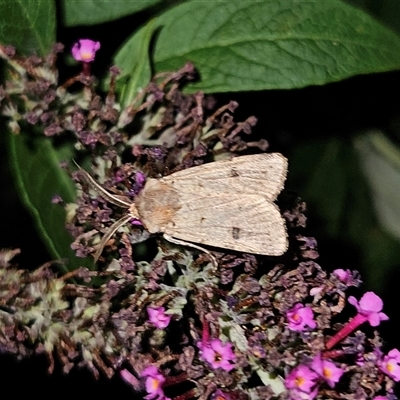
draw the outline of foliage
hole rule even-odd
[[[103,182],[113,188],[110,165],[116,168],[124,164],[125,146],[132,146],[137,156],[148,157],[147,163],[137,164],[136,169],[160,168],[154,154],[144,154],[141,146],[164,146],[163,140],[169,140],[168,152],[175,146],[170,131],[161,132],[156,122],[163,121],[165,109],[151,109],[154,105],[147,96],[157,97],[166,87],[148,86],[151,76],[167,71],[179,71],[180,75],[159,75],[160,81],[167,76],[172,81],[185,75],[180,68],[187,62],[193,63],[197,72],[196,79],[187,80],[184,93],[227,93],[231,96],[243,96],[238,92],[251,91],[251,106],[262,102],[267,89],[272,103],[282,89],[303,95],[309,86],[326,85],[357,76],[398,70],[400,63],[400,39],[396,34],[364,12],[342,1],[306,2],[298,0],[182,2],[152,1],[64,1],[57,3],[52,0],[28,0],[24,2],[0,0],[0,40],[2,55],[11,67],[4,69],[11,86],[1,91],[3,115],[10,118],[9,128],[5,133],[9,162],[20,197],[30,212],[39,234],[54,259],[69,259],[61,266],[71,271],[83,265],[91,265],[91,260],[75,257],[71,249],[71,235],[64,228],[66,218],[74,238],[73,249],[82,255],[92,253],[100,239],[98,234],[111,220],[111,209],[100,199],[95,199],[104,219],[98,220],[88,205],[89,197],[76,199],[75,185],[58,165],[75,157],[86,163],[88,154],[97,167],[94,171]],[[333,133],[322,123],[319,137],[310,139],[294,128],[292,133],[299,143],[286,143],[290,169],[288,187],[298,191],[320,219],[320,234],[349,244],[361,252],[361,260],[369,269],[369,280],[378,286],[383,281],[385,272],[400,262],[396,224],[398,209],[395,186],[399,180],[399,157],[396,133],[391,139],[383,133],[357,132],[350,127],[344,134]],[[79,32],[109,37],[100,44],[106,63],[114,63],[122,72],[112,69],[112,79],[100,77],[106,95],[100,100],[95,95],[95,78],[90,74],[76,74],[63,65],[59,76],[56,66],[56,52],[51,49],[56,41],[56,28],[64,37]],[[190,164],[200,158],[212,160],[221,149],[227,153],[250,152],[267,147],[265,137],[255,135],[244,141],[242,136],[256,120],[246,119],[235,134],[236,142],[215,142],[200,155],[184,142],[173,155],[168,168],[176,168],[185,160]],[[126,232],[108,245],[106,256],[114,257],[115,243],[120,251],[129,253],[133,243],[136,255],[152,253],[145,236],[125,237]],[[285,135],[279,129],[268,133],[268,139],[282,152]],[[169,115],[183,133],[193,128],[190,118],[179,126],[175,108],[169,104]],[[117,49],[112,30],[124,32],[124,43]],[[93,218],[73,220],[76,210],[82,215],[90,211]],[[50,204],[53,195],[59,195],[66,212],[57,204]],[[205,98],[197,94],[191,101],[203,104]],[[14,45],[18,54],[32,57],[15,57],[12,48],[5,45]],[[202,133],[215,139],[213,129]],[[123,170],[132,182],[132,169]],[[146,131],[150,126],[157,133],[154,137]],[[151,112],[145,118],[142,113],[147,106]],[[104,163],[105,146],[111,147]],[[81,129],[77,118],[78,111],[82,114]],[[58,64],[65,65],[65,59],[58,57]],[[141,21],[133,30],[132,21]],[[77,89],[80,83],[86,90]],[[161,168],[159,174],[169,172]],[[70,206],[75,200],[79,206]]]

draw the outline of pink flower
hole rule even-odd
[[[357,311],[362,315],[369,321],[370,325],[374,327],[379,325],[381,321],[384,321],[390,319],[387,315],[381,312],[383,306],[383,302],[380,297],[373,292],[366,292],[358,302],[355,297],[351,296],[349,297],[348,302],[356,307]]]
[[[144,369],[141,374],[141,377],[145,378],[145,385],[148,395],[144,397],[147,400],[159,399],[164,399],[165,397],[162,387],[165,381],[165,378],[159,371],[155,366],[149,366]]]
[[[289,375],[286,378],[284,383],[289,392],[292,399],[298,399],[311,400],[315,398],[317,394],[318,390],[317,385],[318,375],[308,367],[304,365],[299,365],[291,371]]]
[[[377,396],[372,399],[374,400],[387,400],[389,399],[385,396]]]
[[[337,269],[332,272],[332,273],[337,276],[338,279],[344,283],[347,283],[349,279],[351,276],[351,271],[347,269],[348,270],[341,269]]]
[[[398,383],[400,380],[400,353],[398,349],[393,349],[385,356],[380,364],[380,369]]]
[[[313,312],[311,308],[307,306],[303,306],[301,303],[297,303],[293,308],[287,311],[286,315],[289,325],[289,329],[296,331],[302,331],[306,330],[306,326],[312,329],[316,328],[316,323],[313,318],[314,318]]]
[[[323,359],[319,353],[313,360],[311,364],[312,370],[318,374],[322,378],[326,381],[332,389],[340,379],[344,372],[342,368],[337,367],[333,362]]]
[[[171,320],[171,315],[169,315],[165,313],[165,308],[163,307],[147,307],[147,310],[149,317],[150,322],[154,324],[158,329],[162,329],[166,328],[169,324]]]
[[[79,39],[74,45],[72,49],[72,54],[75,60],[84,62],[86,63],[94,61],[96,51],[100,49],[100,43],[89,39]]]
[[[358,314],[351,320],[326,343],[326,349],[329,350],[338,343],[349,335],[362,324],[367,321],[374,327],[379,325],[381,321],[389,320],[388,316],[381,311],[383,307],[383,302],[374,292],[366,292],[362,297],[359,302],[352,296],[348,298],[349,303],[355,306],[358,312]]]
[[[235,366],[231,363],[236,360],[236,356],[232,349],[232,343],[224,343],[219,339],[214,339],[209,342],[199,342],[198,346],[200,350],[200,357],[209,362],[214,369],[218,368],[222,368],[226,371],[231,371]]]

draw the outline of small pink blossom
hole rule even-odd
[[[54,195],[53,197],[52,195],[51,202],[53,204],[61,204],[63,203],[63,199],[58,195]]]
[[[356,307],[357,311],[362,315],[369,321],[370,325],[374,327],[379,325],[381,321],[384,321],[390,319],[387,315],[381,312],[383,307],[383,303],[382,299],[373,292],[366,292],[358,302],[354,296],[350,296],[348,300],[349,303]]]
[[[284,383],[289,392],[292,400],[296,399],[311,400],[315,398],[317,394],[318,390],[317,385],[318,375],[308,367],[304,365],[299,365],[291,371],[289,375],[286,378]]]
[[[313,330],[316,326],[316,322],[314,321],[314,317],[313,312],[311,308],[307,306],[303,306],[301,303],[297,303],[293,308],[287,311],[286,315],[289,325],[289,329],[296,331],[302,331],[306,330],[306,325]]]
[[[86,63],[94,61],[96,51],[100,49],[100,43],[89,39],[79,39],[74,45],[72,49],[72,54],[75,60],[84,62]]]
[[[380,369],[398,383],[400,380],[400,353],[398,349],[393,349],[385,356],[380,364]]]
[[[214,369],[218,368],[222,368],[226,371],[230,371],[235,367],[233,363],[235,362],[236,356],[232,349],[232,344],[228,342],[229,343],[224,343],[219,339],[214,339],[209,342],[199,342],[198,346],[200,350],[200,357],[209,362]]]
[[[337,276],[338,279],[344,283],[347,283],[349,279],[351,276],[351,271],[347,269],[348,270],[341,269],[337,269],[332,272],[332,273]]]
[[[315,372],[322,378],[326,381],[332,389],[340,379],[344,372],[342,368],[336,366],[333,362],[323,359],[319,353],[313,360],[311,364],[311,369]]]
[[[365,365],[365,361],[364,357],[362,353],[358,353],[356,357],[355,364],[359,366],[363,366]]]
[[[166,328],[169,324],[171,320],[171,315],[169,315],[165,313],[165,308],[163,307],[147,307],[147,310],[149,317],[150,322],[154,324],[158,329],[162,329]]]
[[[367,321],[374,327],[379,325],[381,321],[389,320],[388,316],[381,311],[383,307],[383,302],[374,292],[366,292],[362,297],[359,302],[352,296],[348,298],[349,303],[355,306],[358,312],[355,317],[351,320],[338,332],[332,337],[329,340],[326,344],[326,349],[329,350],[338,343],[348,336],[363,323]]]
[[[148,395],[144,397],[147,400],[160,399],[164,399],[165,397],[162,387],[165,381],[165,378],[159,371],[155,366],[149,366],[144,369],[141,374],[141,377],[145,378],[145,385]]]
[[[375,400],[387,400],[389,399],[385,396],[376,396],[372,399]]]

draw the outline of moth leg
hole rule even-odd
[[[122,217],[111,225],[103,236],[99,244],[95,254],[94,257],[94,262],[96,263],[100,257],[103,250],[106,244],[109,240],[119,228],[128,223],[131,218],[133,218],[128,214]]]
[[[218,263],[215,257],[206,249],[202,247],[196,245],[190,242],[187,242],[182,240],[176,239],[169,235],[165,234],[163,236],[166,240],[170,242],[178,245],[190,247],[201,251],[207,254],[209,257],[214,267],[218,267]]]

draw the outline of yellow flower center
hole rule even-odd
[[[298,387],[301,387],[304,383],[305,381],[303,377],[299,376],[297,378],[296,376],[295,382]]]
[[[82,52],[81,54],[81,58],[84,60],[86,60],[92,58],[93,54],[90,52]]]
[[[160,386],[160,382],[157,379],[151,378],[151,386],[155,391],[158,390],[159,386]]]
[[[323,369],[323,373],[324,377],[325,377],[329,379],[332,377],[332,373],[331,369],[330,369],[326,367],[324,368]]]
[[[388,362],[387,365],[387,369],[390,373],[391,372],[394,370],[394,366],[393,362]]]

